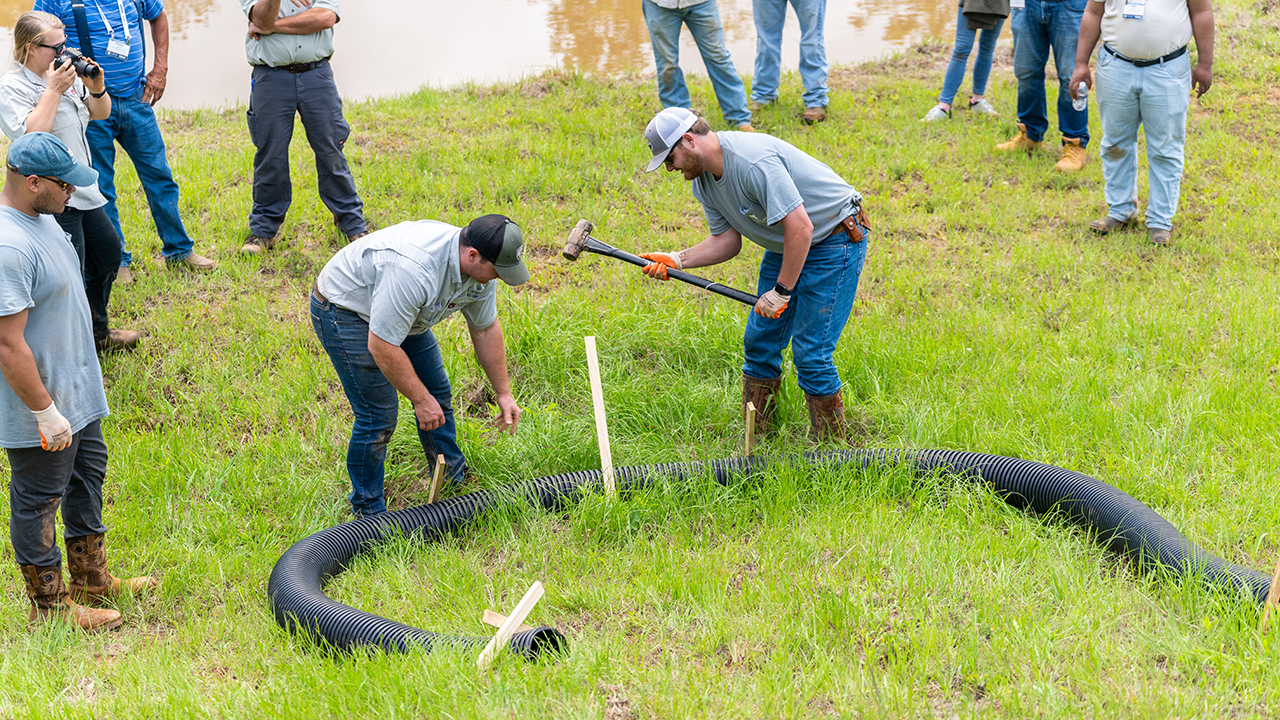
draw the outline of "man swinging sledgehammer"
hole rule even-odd
[[[790,344],[800,387],[805,391],[813,436],[819,440],[845,437],[841,380],[833,360],[833,351],[851,313],[870,230],[860,194],[829,167],[787,143],[768,135],[725,131],[712,134],[706,121],[684,108],[666,108],[653,118],[644,132],[652,154],[648,172],[661,166],[682,172],[705,213],[710,235],[695,246],[674,253],[656,252],[640,254],[653,263],[642,269],[648,276],[665,280],[668,268],[685,269],[715,265],[735,257],[741,250],[743,236],[766,249],[757,280],[759,298],[745,328],[742,403],[752,402],[756,409],[755,427],[759,433],[767,430],[774,410],[773,396],[781,385],[782,351]]]

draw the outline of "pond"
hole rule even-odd
[[[461,3],[430,0],[347,0],[335,32],[334,71],[340,91],[350,99],[411,92],[424,85],[440,87],[515,79],[557,67],[607,75],[630,71],[653,72],[653,58],[639,0],[470,0]],[[247,102],[250,74],[243,48],[246,20],[237,0],[166,0],[171,26],[170,73],[162,108],[220,107]],[[955,0],[903,0],[878,4],[863,0],[828,0],[825,34],[829,61],[833,64],[873,59],[928,37],[953,38],[956,9]],[[751,74],[755,44],[750,0],[718,0],[729,48],[740,73]],[[17,18],[32,6],[31,0],[0,0],[0,48],[11,58],[11,29]],[[799,53],[795,16],[790,14],[784,36],[783,66],[794,70]],[[681,45],[681,63],[687,72],[705,73],[696,47],[685,30]]]

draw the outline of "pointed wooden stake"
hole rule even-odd
[[[756,408],[752,402],[748,402],[746,406],[746,427],[745,450],[745,456],[751,457],[752,453],[755,425]]]
[[[482,621],[485,624],[495,628],[500,628],[507,619],[507,617],[491,610],[487,609],[483,612]],[[521,624],[516,629],[516,633],[532,630],[533,628],[525,624]]]
[[[486,669],[492,662],[497,653],[504,648],[544,593],[543,586],[539,581],[535,581],[511,613],[502,624],[495,635],[481,653],[477,661],[477,667],[482,670]]]
[[[616,489],[609,442],[600,371],[596,350],[595,336],[585,336],[585,342],[598,442],[602,468],[602,474],[607,496],[611,499],[616,499]]]
[[[446,465],[444,455],[438,455],[429,495],[428,504],[434,503],[442,486],[443,476]]]
[[[1280,598],[1280,561],[1278,561],[1273,577],[1264,609],[1264,612],[1260,622],[1259,633],[1265,632],[1267,622],[1272,609]]]

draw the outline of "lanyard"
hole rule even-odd
[[[131,32],[123,0],[118,0],[118,7],[126,44],[131,44]],[[95,4],[95,7],[98,11],[109,34],[110,40],[114,41],[115,37],[115,33],[108,21],[101,7]]]

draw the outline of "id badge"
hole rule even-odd
[[[108,41],[107,50],[107,54],[112,57],[118,59],[128,59],[130,50],[130,44],[122,40],[113,39]]]
[[[1010,0],[1010,9],[1025,9],[1025,0]]]
[[[1145,11],[1145,0],[1126,0],[1123,7],[1122,13],[1123,19],[1130,19],[1139,20],[1143,19]]]

